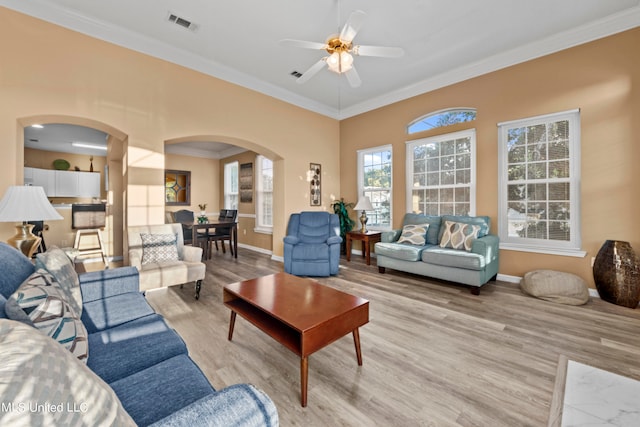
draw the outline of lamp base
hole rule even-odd
[[[24,223],[16,226],[16,234],[7,240],[8,244],[15,247],[30,259],[40,243],[41,238],[33,234],[32,235],[33,224]]]
[[[362,213],[359,219],[361,223],[362,227],[360,231],[360,233],[367,233],[366,225],[368,221],[368,217],[366,215],[366,211],[362,211]]]

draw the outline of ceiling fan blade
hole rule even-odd
[[[357,33],[360,29],[364,21],[366,14],[362,10],[357,10],[352,12],[349,18],[345,24],[339,36],[340,40],[346,43],[351,43]]]
[[[280,46],[285,46],[301,48],[322,50],[328,46],[324,43],[322,43],[307,41],[291,39],[284,39],[279,41]]]
[[[299,84],[303,84],[316,74],[323,69],[326,64],[327,57],[324,57],[314,64],[301,75],[296,81]]]
[[[361,79],[355,68],[356,67],[353,67],[344,73],[351,87],[356,88],[360,86],[361,84]]]
[[[400,57],[404,55],[404,49],[397,47],[368,46],[358,45],[353,48],[353,52],[355,55],[364,56],[386,57],[393,58]]]

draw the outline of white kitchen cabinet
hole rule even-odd
[[[27,185],[38,186],[43,187],[45,194],[50,197],[54,196],[55,190],[55,175],[53,170],[48,170],[35,168],[25,167],[24,170],[24,184]]]
[[[79,176],[77,172],[69,171],[65,171],[55,170],[55,197],[77,197],[79,193]]]
[[[24,185],[42,186],[47,197],[67,197],[98,198],[101,196],[100,185],[100,173],[72,171],[66,171],[42,169],[27,167],[24,168]]]
[[[88,172],[76,172],[79,178],[78,193],[78,197],[93,198],[98,198],[101,196],[100,185],[100,173]]]

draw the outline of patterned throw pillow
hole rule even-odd
[[[113,390],[84,364],[79,362],[69,353],[51,340],[31,327],[11,320],[0,319],[0,393],[3,409],[0,413],[1,424],[9,426],[44,425],[67,426],[135,426],[134,422],[126,411]],[[57,410],[29,410],[29,408],[49,408]]]
[[[141,264],[153,263],[171,261],[178,261],[177,240],[177,234],[154,234],[140,233],[143,251]]]
[[[467,251],[471,251],[473,241],[478,238],[481,227],[476,225],[462,223],[449,221],[445,221],[445,227],[440,244],[440,247],[444,248],[463,249]]]
[[[20,286],[8,299],[5,306],[5,312],[9,318],[30,324],[46,335],[54,339],[78,358],[86,363],[88,356],[88,350],[87,331],[77,314],[70,304],[66,293],[49,273],[40,268],[24,281]]]
[[[76,313],[80,316],[82,315],[82,296],[78,277],[73,264],[70,259],[64,251],[56,246],[52,246],[45,252],[36,255],[36,269],[43,268],[54,277],[60,286],[68,294],[68,301],[72,306]]]
[[[404,226],[400,238],[398,239],[398,243],[404,243],[421,246],[425,245],[426,241],[426,234],[430,224],[408,224]]]

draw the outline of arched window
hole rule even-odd
[[[412,134],[423,131],[429,130],[435,128],[447,126],[458,123],[472,121],[476,119],[476,110],[472,108],[453,108],[430,113],[415,120],[407,126],[407,133]]]

